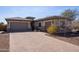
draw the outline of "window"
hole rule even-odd
[[[52,24],[54,24],[54,20],[53,19]]]
[[[60,26],[65,27],[65,21],[60,21]]]
[[[49,22],[45,22],[45,26],[47,27],[51,26],[51,21],[47,21]]]

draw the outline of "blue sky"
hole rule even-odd
[[[59,15],[65,10],[68,9],[75,9],[79,10],[79,7],[77,6],[0,6],[0,22],[2,22],[6,23],[5,18],[10,17],[22,17],[33,16],[37,18],[40,18],[48,16]]]

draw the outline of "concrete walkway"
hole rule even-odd
[[[52,37],[46,36],[46,33],[40,32],[22,32],[18,33],[10,33],[10,51],[19,52],[49,52],[47,51],[51,52],[49,51],[55,52],[56,51],[60,52],[61,51],[66,51],[64,52],[69,51],[79,51],[79,46],[74,45],[67,42],[62,41]]]

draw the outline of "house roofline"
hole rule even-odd
[[[69,17],[57,16],[50,16],[48,17],[41,18],[39,19],[34,20],[37,21],[43,21],[53,19],[68,19],[69,20],[70,19],[71,20],[73,19],[67,18]]]
[[[5,18],[6,21],[33,21],[33,19],[27,19],[19,17],[13,17],[11,18]]]

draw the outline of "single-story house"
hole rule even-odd
[[[20,31],[24,31],[31,30],[31,23],[33,20],[34,19],[29,19],[18,17],[14,17],[10,18],[5,18],[5,20],[6,20],[8,24],[7,25],[7,31],[12,32]]]
[[[34,20],[30,18],[24,18],[18,17],[6,18],[7,23],[8,23],[7,27],[7,31],[11,31],[9,32],[14,31],[26,31],[34,29],[39,29],[43,31],[45,31],[49,26],[54,25],[60,27],[60,30],[58,31],[67,31],[71,26],[71,19],[67,18],[68,17],[56,16],[50,16],[48,17],[47,17],[39,19]]]
[[[41,18],[36,20],[35,23],[35,27],[42,30],[43,31],[45,31],[49,26],[54,25],[60,27],[61,27],[59,31],[66,31],[70,28],[68,27],[71,27],[71,20],[73,20],[66,17],[58,16],[48,16],[50,17]]]

